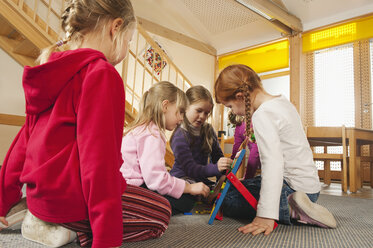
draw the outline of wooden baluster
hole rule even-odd
[[[156,57],[156,50],[153,46],[153,57],[151,67],[152,67],[151,76],[151,85],[153,85],[153,81],[155,76],[155,71],[154,69]]]
[[[39,0],[34,0],[35,2],[34,3],[34,7],[33,11],[34,11],[33,19],[36,23],[37,11],[39,3]]]
[[[63,0],[61,0],[61,12],[59,17],[61,17],[65,10],[65,1]],[[59,33],[65,32],[61,30],[63,29],[62,28],[61,25],[58,25],[58,29],[60,29],[56,32]]]
[[[161,65],[161,68],[159,77],[159,81],[162,81],[162,77],[163,67],[163,57],[161,57],[161,63],[160,61]]]
[[[128,67],[128,63],[130,54],[129,51],[125,59],[123,60],[122,65],[122,78],[124,86],[124,90],[126,91],[127,87]]]
[[[175,71],[176,73],[175,85],[177,86],[178,84],[178,71]]]
[[[170,81],[170,77],[171,65],[172,64],[168,63],[168,81]]]
[[[48,9],[46,23],[46,31],[49,35],[50,24],[49,26],[50,21],[51,7],[51,0],[49,0],[48,5]]]
[[[141,95],[145,94],[144,93],[145,79],[146,73],[145,75],[146,69],[146,51],[148,50],[146,50],[149,44],[146,41],[145,45],[145,49],[143,59],[143,77],[142,84]]]
[[[137,63],[138,57],[137,58],[138,52],[139,35],[139,32],[137,32],[136,45],[135,61],[134,70],[134,76],[132,86],[132,93],[131,110],[132,114],[134,112],[134,108],[133,104],[134,106],[135,90],[135,85],[137,70],[136,72],[137,67]]]

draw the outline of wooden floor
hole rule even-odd
[[[321,194],[327,195],[344,196],[345,196],[357,198],[372,199],[373,199],[373,189],[369,186],[363,186],[363,188],[359,190],[355,193],[352,193],[348,191],[347,193],[342,191],[342,188],[340,183],[332,183],[329,185],[324,184],[322,185]]]

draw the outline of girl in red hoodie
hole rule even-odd
[[[68,38],[44,50],[40,57],[41,65],[34,67],[24,67],[23,84],[26,100],[26,122],[11,145],[0,172],[0,221],[3,225],[8,226],[6,217],[10,209],[22,199],[22,186],[26,183],[27,204],[32,217],[50,223],[56,223],[80,233],[79,238],[82,246],[90,244],[94,247],[119,247],[123,241],[135,241],[158,237],[163,234],[168,224],[171,212],[170,206],[167,200],[161,196],[148,190],[126,184],[119,170],[122,163],[121,148],[124,120],[125,100],[123,82],[114,66],[124,59],[128,51],[128,45],[135,30],[136,20],[130,0],[70,0],[62,16],[62,27]],[[57,47],[65,43],[75,50],[50,53]]]

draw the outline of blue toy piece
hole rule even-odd
[[[221,195],[217,201],[215,205],[215,206],[211,212],[210,218],[208,224],[212,225],[215,218],[219,210],[227,192],[231,185],[231,181],[227,180],[225,186]],[[242,149],[239,153],[239,154],[238,158],[237,155],[232,164],[233,169],[232,169],[231,173],[235,174],[238,170],[241,164],[246,152],[246,149]]]

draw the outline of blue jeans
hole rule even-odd
[[[223,215],[229,217],[233,218],[253,220],[256,216],[256,211],[249,204],[246,200],[235,187],[231,185],[226,195],[222,204]],[[284,180],[282,189],[281,193],[279,211],[279,223],[286,224],[291,224],[289,207],[288,202],[288,196],[295,192]],[[250,192],[257,200],[259,200],[261,184],[261,176],[257,176],[257,177],[241,181],[242,183]],[[319,192],[312,194],[306,194],[312,202],[316,202],[319,196]]]

